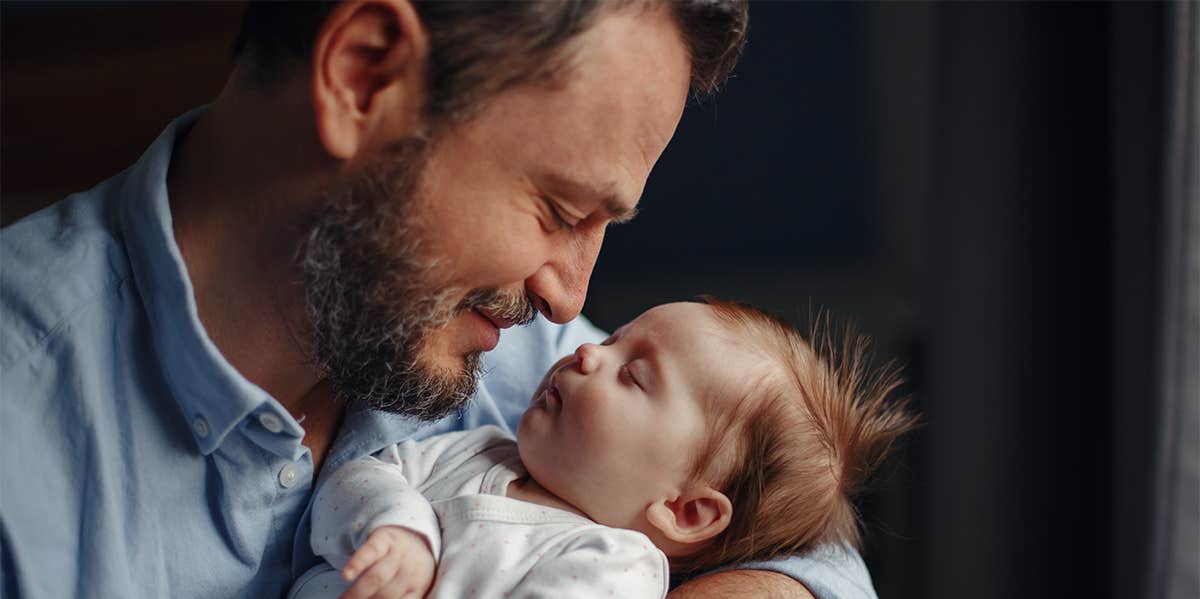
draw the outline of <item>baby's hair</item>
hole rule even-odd
[[[859,517],[852,501],[863,491],[866,480],[888,455],[898,438],[915,427],[918,418],[907,410],[907,399],[890,402],[889,398],[903,382],[894,363],[877,370],[869,368],[866,338],[848,333],[835,341],[827,319],[815,318],[808,339],[782,319],[745,304],[701,296],[736,343],[763,357],[762,366],[722,389],[723,396],[709,405],[729,407],[711,416],[708,446],[702,449],[694,463],[693,476],[723,491],[734,505],[730,525],[699,552],[672,558],[672,573],[682,577],[721,566],[802,553],[826,544],[860,545]]]

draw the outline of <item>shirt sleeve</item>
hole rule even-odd
[[[661,599],[667,595],[669,580],[669,568],[666,556],[642,534],[631,531],[590,526],[565,544],[562,551],[539,562],[507,596],[516,599],[567,597],[574,599],[607,599],[615,597],[635,599]]]
[[[822,546],[807,554],[766,561],[747,563],[730,569],[751,569],[772,571],[786,575],[804,584],[816,599],[878,599],[870,575],[861,557],[853,548],[835,544]]]

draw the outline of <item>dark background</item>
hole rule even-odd
[[[1140,594],[1145,580],[1154,367],[1153,330],[1157,325],[1165,7],[1161,4],[793,3],[752,4],[750,43],[734,77],[719,97],[691,107],[649,181],[637,223],[612,229],[594,276],[585,314],[610,330],[653,304],[706,293],[750,301],[800,323],[811,309],[823,308],[875,338],[878,355],[907,364],[908,389],[927,424],[881,472],[877,490],[860,504],[869,532],[864,553],[882,597],[1114,597]],[[171,118],[216,96],[229,69],[229,49],[241,11],[241,4],[3,4],[0,115],[0,219],[6,224],[70,192],[87,188],[133,163]]]

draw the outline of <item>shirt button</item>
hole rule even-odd
[[[197,417],[192,421],[193,429],[197,436],[205,439],[209,434],[209,427],[207,421],[202,417]]]
[[[264,412],[259,417],[259,421],[263,428],[269,432],[275,434],[280,433],[283,429],[283,423],[279,417],[273,413],[269,412]]]
[[[279,473],[279,483],[286,489],[290,489],[298,483],[299,475],[298,468],[293,464],[289,463],[282,468]]]

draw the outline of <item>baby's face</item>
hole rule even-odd
[[[732,347],[709,306],[695,303],[677,303],[655,307],[619,329],[601,345],[585,344],[550,368],[520,422],[517,435],[521,458],[529,472],[541,485],[603,524],[643,530],[645,506],[663,497],[676,497],[687,484],[693,460],[705,441],[709,398],[752,365],[750,353]]]

